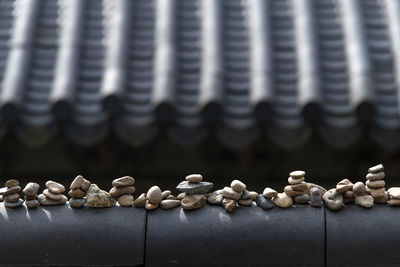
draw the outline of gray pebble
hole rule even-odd
[[[7,208],[11,208],[11,209],[20,207],[23,203],[24,201],[21,199],[17,200],[19,201],[13,203],[5,202],[4,203],[5,207]]]
[[[261,194],[259,194],[255,201],[257,205],[258,206],[265,210],[269,210],[273,208],[275,206],[272,200],[266,198]]]
[[[222,204],[223,196],[223,190],[218,190],[216,191],[215,191],[208,196],[207,201],[209,204],[218,205]]]
[[[86,202],[86,199],[84,198],[71,198],[69,201],[69,205],[74,208],[82,208]]]
[[[183,181],[175,188],[179,191],[184,192],[188,195],[204,194],[206,193],[213,188],[213,183],[209,182],[202,182],[194,183],[186,181]]]
[[[40,187],[39,184],[32,182],[31,182],[27,184],[23,190],[23,193],[28,196],[33,196],[37,195],[39,187]]]
[[[364,184],[365,183],[360,182],[356,182],[353,186],[353,190],[351,191],[353,191],[355,195],[362,195],[366,194],[366,188]]]
[[[301,194],[303,195],[299,195],[295,197],[294,198],[294,202],[297,204],[307,204],[310,200],[310,196],[307,194]]]
[[[39,205],[39,201],[35,199],[31,199],[33,200],[29,200],[25,201],[25,203],[26,207],[31,209],[35,208]]]
[[[368,172],[373,173],[377,173],[383,171],[384,171],[384,166],[382,164],[378,164],[378,165],[371,167],[368,169]]]
[[[316,187],[312,187],[310,190],[310,201],[312,206],[315,207],[322,207],[323,204],[322,199],[322,195],[323,191],[320,188]]]

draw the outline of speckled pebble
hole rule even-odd
[[[54,181],[47,181],[46,184],[47,189],[53,193],[56,194],[60,194],[64,192],[65,191],[65,187],[61,184]]]
[[[129,194],[125,194],[125,195],[120,196],[117,201],[118,202],[120,206],[125,207],[129,207],[133,206],[134,202],[134,198],[133,195]]]
[[[200,208],[204,206],[206,202],[206,196],[202,195],[187,195],[182,199],[181,204],[182,208],[186,210],[191,210]]]
[[[18,180],[14,179],[11,179],[5,182],[5,187],[9,187],[18,186],[20,185],[20,182]]]
[[[318,187],[312,187],[310,190],[310,202],[313,207],[322,207],[323,204],[322,199],[323,191]]]
[[[372,196],[368,195],[356,195],[355,198],[355,203],[362,207],[367,208],[371,208],[374,204],[374,198]]]
[[[213,183],[207,182],[201,182],[195,183],[187,181],[182,181],[176,188],[177,190],[181,192],[185,192],[188,195],[204,194],[210,191],[213,187]]]
[[[25,187],[23,190],[24,195],[28,196],[32,196],[37,195],[39,188],[40,187],[39,184],[33,182],[29,182]]]
[[[278,194],[273,200],[275,205],[282,208],[288,208],[288,207],[292,206],[293,202],[292,198],[287,195],[285,194],[287,193],[278,193]]]
[[[232,199],[228,199],[224,198],[222,202],[222,205],[227,212],[232,212],[236,207],[236,201]]]
[[[116,202],[116,200],[115,199],[111,197],[109,193],[105,191],[100,189],[96,184],[91,184],[88,191],[86,195],[87,205],[88,207],[95,208],[106,208],[115,206]]]
[[[142,208],[145,207],[146,199],[147,201],[146,195],[147,194],[143,193],[135,200],[134,201],[134,206],[138,208]]]
[[[366,188],[364,184],[365,183],[360,182],[356,182],[353,186],[353,190],[351,191],[353,191],[355,195],[365,195],[366,193]]]
[[[334,188],[329,190],[323,195],[323,199],[325,204],[329,209],[334,210],[338,210],[342,207],[343,203],[343,194],[336,191],[336,188]]]
[[[218,190],[216,191],[215,191],[208,196],[207,201],[209,204],[216,205],[222,204],[223,196],[223,190]]]

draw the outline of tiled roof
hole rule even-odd
[[[84,145],[94,144],[114,130],[128,144],[139,146],[152,141],[159,132],[165,132],[175,141],[187,146],[199,144],[206,136],[215,135],[227,146],[241,148],[260,138],[267,138],[286,148],[299,147],[316,134],[332,146],[345,147],[355,143],[363,136],[368,135],[385,148],[397,148],[400,144],[399,90],[400,86],[400,0],[151,0],[19,0],[15,1],[1,0],[0,9],[0,110],[1,114],[0,133],[13,132],[24,141],[31,144],[42,144],[63,131],[75,142]]]

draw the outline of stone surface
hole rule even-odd
[[[304,194],[308,191],[307,190],[299,191],[297,191],[293,190],[292,186],[290,185],[289,185],[284,188],[284,191],[288,196],[293,197]]]
[[[385,178],[385,173],[383,172],[380,172],[376,173],[369,173],[366,175],[366,179],[373,181],[376,180],[381,180]]]
[[[88,207],[97,208],[102,208],[111,207],[115,206],[116,202],[116,201],[109,193],[105,191],[100,189],[96,184],[91,184],[88,191],[86,195],[87,205]]]
[[[117,187],[131,186],[134,185],[135,181],[136,180],[132,177],[128,176],[124,176],[113,180],[112,182],[112,186]]]
[[[46,189],[43,192],[43,194],[48,198],[56,201],[60,201],[62,199],[63,195],[61,194],[56,194],[51,192],[50,190]]]
[[[277,196],[278,192],[277,194],[277,191],[269,187],[266,187],[263,192],[263,196],[266,198],[270,199]]]
[[[5,187],[9,187],[18,186],[20,185],[20,182],[19,181],[14,179],[11,179],[5,182]]]
[[[340,181],[336,186],[336,190],[337,192],[341,192],[342,193],[347,191],[352,190],[353,186],[353,184],[350,180],[346,179],[344,179]]]
[[[268,198],[267,198],[262,194],[260,194],[255,200],[255,201],[257,205],[258,206],[265,210],[269,210],[273,208],[274,208],[275,205],[274,205],[273,201]]]
[[[209,204],[216,205],[222,204],[223,196],[223,190],[218,190],[216,191],[215,191],[208,196],[207,201]]]
[[[75,189],[79,189],[82,185],[84,180],[83,176],[80,175],[76,176],[76,177],[71,184],[70,187],[71,190]]]
[[[236,201],[232,199],[228,199],[224,198],[222,202],[222,205],[227,212],[232,212],[236,207]]]
[[[158,208],[158,204],[154,204],[150,202],[147,200],[146,199],[145,205],[145,209],[149,211],[154,210]]]
[[[371,167],[368,169],[368,172],[373,173],[377,173],[383,171],[384,171],[384,166],[382,164],[378,164],[378,165]]]
[[[303,195],[299,195],[295,197],[294,198],[294,202],[297,204],[307,204],[310,200],[310,196],[307,194],[301,194]]]
[[[182,200],[186,195],[187,194],[183,192],[183,193],[178,194],[176,198],[179,200]]]
[[[85,179],[84,180],[81,186],[81,189],[85,191],[89,191],[88,190],[91,184],[91,182]]]
[[[60,194],[64,192],[65,191],[65,187],[61,184],[54,181],[47,181],[46,184],[47,189],[53,193],[56,194]]]
[[[286,195],[286,193],[278,193],[278,194],[273,200],[274,204],[279,207],[284,208],[288,208],[288,207],[292,206],[293,202],[292,198]]]
[[[149,202],[153,204],[157,204],[161,202],[162,198],[162,194],[161,189],[157,186],[152,186],[148,191],[146,195]]]
[[[372,196],[368,195],[356,195],[355,198],[355,203],[362,207],[367,208],[371,208],[373,206],[374,202],[374,198]]]
[[[238,180],[233,180],[231,183],[230,187],[237,192],[242,193],[245,189],[246,191],[246,185],[242,182]]]
[[[110,189],[109,193],[112,197],[117,198],[122,195],[127,194],[133,194],[135,191],[135,187],[132,186],[116,187],[115,186]]]
[[[3,196],[5,196],[11,194],[17,193],[21,191],[21,187],[19,186],[14,186],[6,188],[5,193],[4,191]]]
[[[383,180],[378,180],[370,181],[372,180],[367,180],[366,182],[366,186],[368,186],[370,188],[378,188],[385,187],[385,181]]]
[[[186,181],[194,183],[198,183],[202,181],[203,179],[202,175],[200,174],[192,174],[185,177],[185,179]]]
[[[296,179],[297,178],[289,177],[288,179],[288,183],[291,185],[300,184],[300,183],[305,181],[305,178],[304,177]]]
[[[145,207],[145,204],[147,200],[146,194],[144,193],[143,193],[135,200],[134,201],[134,206],[138,208],[142,208]]]
[[[400,199],[390,199],[388,203],[390,204],[388,205],[395,206],[399,206],[400,204]]]
[[[355,195],[365,195],[366,193],[366,188],[364,184],[365,183],[360,182],[356,182],[353,186],[353,190],[351,191],[353,191]]]
[[[86,204],[86,199],[84,198],[71,198],[69,201],[69,203],[70,207],[75,208],[80,208],[84,207],[85,202]]]
[[[367,193],[371,195],[374,198],[383,198],[385,194],[385,188],[381,187],[383,188],[372,188],[366,187],[367,191]]]
[[[194,183],[186,181],[182,181],[176,188],[177,190],[182,192],[186,192],[187,195],[202,194],[204,194],[210,191],[213,187],[213,183],[208,182],[204,182]]]
[[[301,182],[301,183],[293,185],[290,185],[294,191],[298,191],[307,192],[308,187],[306,182]]]
[[[203,195],[187,195],[182,199],[181,204],[182,208],[186,210],[191,210],[200,208],[204,206],[206,202],[206,197]]]
[[[162,192],[162,199],[166,199],[167,197],[171,195],[172,192],[170,190],[166,190]]]
[[[10,208],[11,209],[20,207],[23,203],[24,201],[22,199],[18,199],[18,201],[12,203],[8,202],[4,202],[4,206],[7,208]]]
[[[324,193],[319,187],[312,187],[310,190],[310,204],[314,207],[322,207],[323,203],[322,201],[322,197]]]
[[[73,189],[68,192],[68,195],[74,198],[82,198],[86,195],[86,191],[83,190],[78,188],[79,189]]]
[[[296,179],[304,177],[306,173],[304,173],[306,172],[301,170],[298,170],[290,172],[290,177],[296,178]]]
[[[61,200],[55,201],[57,200],[53,200],[47,197],[43,194],[40,194],[38,197],[38,199],[41,205],[46,206],[62,205],[66,203],[68,200],[66,196],[64,195],[60,195],[62,196]]]
[[[253,202],[253,200],[251,199],[239,199],[237,203],[239,204],[237,205],[244,206],[252,206]]]
[[[160,207],[163,209],[171,209],[177,207],[181,205],[181,201],[179,200],[162,200],[160,203]]]
[[[3,201],[11,203],[17,202],[20,198],[20,197],[18,193],[14,193],[7,195],[3,196]]]
[[[378,198],[374,198],[374,202],[376,203],[380,203],[381,204],[386,203],[389,199],[389,195],[387,191],[385,191],[385,193],[383,197]]]
[[[29,200],[25,201],[25,206],[30,209],[37,208],[39,204],[39,201],[35,199],[31,199],[33,200]]]
[[[40,187],[39,184],[33,182],[29,182],[25,187],[23,190],[24,195],[29,196],[33,196],[37,195],[39,188]]]
[[[234,190],[230,187],[224,187],[223,192],[223,194],[224,198],[233,199],[233,200],[237,200],[241,197],[241,193],[238,192]]]
[[[118,198],[118,202],[120,206],[126,207],[130,207],[133,206],[134,202],[134,198],[133,195],[129,194],[124,194],[126,195],[123,195]]]
[[[393,198],[400,199],[400,187],[392,187],[388,189],[388,191],[390,198]]]
[[[323,196],[323,199],[325,204],[329,209],[334,210],[338,210],[342,207],[343,203],[343,194],[339,192],[336,191],[336,188],[328,190]]]

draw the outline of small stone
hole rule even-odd
[[[182,199],[181,204],[182,208],[186,210],[191,210],[200,208],[204,206],[206,202],[206,197],[203,195],[187,195]]]
[[[249,195],[248,198],[252,200],[254,200],[258,197],[258,193],[255,191],[249,191]]]
[[[178,200],[182,200],[186,195],[186,193],[184,192],[179,194],[178,194],[177,198]]]
[[[19,186],[14,186],[6,188],[6,190],[3,194],[3,196],[9,195],[10,194],[17,193],[21,191],[21,187]]]
[[[284,191],[288,196],[293,197],[307,193],[306,192],[306,190],[301,191],[297,191],[293,190],[292,186],[290,185],[289,185],[284,188]]]
[[[251,199],[239,199],[237,203],[241,206],[252,206],[253,200]]]
[[[223,192],[223,194],[224,198],[233,199],[233,200],[237,200],[241,197],[241,193],[238,192],[234,190],[230,187],[224,187]]]
[[[194,183],[198,183],[202,181],[203,179],[202,175],[198,174],[192,174],[185,177],[185,179],[186,181]]]
[[[323,204],[322,199],[323,191],[318,187],[312,187],[310,190],[310,201],[312,206],[315,207],[322,207]]]
[[[355,195],[365,195],[366,193],[366,188],[364,184],[365,183],[359,182],[358,182],[353,185],[353,190],[351,191],[353,191]]]
[[[400,204],[400,199],[390,199],[389,201],[389,205],[394,206],[399,206]]]
[[[177,190],[182,192],[186,192],[187,195],[204,194],[208,192],[213,188],[213,183],[207,182],[201,182],[195,183],[186,181],[182,181],[176,188]]]
[[[367,191],[367,193],[371,195],[374,198],[383,198],[385,194],[385,188],[381,187],[383,188],[372,188],[366,187]]]
[[[33,200],[29,200],[25,201],[25,206],[30,209],[37,208],[38,204],[39,206],[39,201],[35,199],[31,199]]]
[[[38,195],[28,196],[30,195],[25,195],[24,198],[24,200],[33,200],[38,198]]]
[[[158,207],[158,204],[155,204],[151,203],[147,200],[146,199],[145,205],[145,209],[149,211],[154,210]]]
[[[84,180],[83,176],[80,175],[76,176],[76,177],[71,184],[70,187],[71,190],[75,189],[79,189],[82,185]]]
[[[305,178],[304,177],[296,179],[292,177],[290,177],[288,179],[288,183],[291,185],[301,184],[300,183],[305,181]]]
[[[368,195],[356,195],[355,198],[355,203],[362,207],[367,208],[371,208],[373,206],[374,202],[374,198],[372,196]]]
[[[14,179],[11,179],[7,181],[6,180],[5,187],[9,187],[18,186],[20,185],[20,182],[19,181]]]
[[[152,186],[148,191],[146,195],[149,202],[153,204],[157,204],[161,202],[162,198],[162,194],[161,189],[157,186]]]
[[[126,195],[123,195],[118,198],[118,202],[120,206],[125,207],[131,207],[134,203],[134,199],[133,195],[129,194],[124,194]]]
[[[351,203],[354,202],[354,192],[352,191],[347,191],[343,193],[343,200],[345,204]]]
[[[270,199],[277,196],[278,192],[277,194],[277,191],[269,187],[266,187],[263,192],[263,196],[266,198]]]
[[[381,180],[385,178],[385,173],[383,172],[380,172],[376,173],[369,173],[366,175],[366,179],[373,181],[377,180]]]
[[[230,187],[237,192],[242,193],[245,189],[246,191],[246,185],[242,182],[238,180],[233,180],[231,183]]]
[[[393,198],[400,199],[400,187],[391,187],[393,188],[389,188],[388,191],[390,198]]]
[[[273,200],[274,204],[279,207],[284,208],[286,208],[290,207],[293,203],[293,202],[292,198],[287,195],[285,194],[287,193],[278,193],[278,194]]]
[[[291,185],[292,189],[295,191],[299,191],[306,192],[308,188],[307,183],[303,182],[301,182],[301,183],[293,185]]]
[[[297,171],[293,171],[289,173],[290,177],[297,179],[302,178],[304,177],[306,173],[304,172],[306,171],[298,170]]]
[[[323,196],[323,199],[325,204],[329,209],[334,210],[338,210],[342,207],[343,203],[343,194],[336,191],[336,188],[328,190]]]
[[[11,208],[12,209],[20,207],[23,203],[24,201],[22,199],[18,199],[18,201],[12,203],[8,202],[4,202],[4,206],[7,208]]]
[[[48,198],[56,201],[60,201],[61,200],[63,195],[61,194],[56,194],[51,192],[50,190],[46,189],[43,192],[43,194]]]
[[[160,203],[160,207],[163,209],[170,209],[174,208],[178,206],[180,206],[181,202],[180,200],[170,200],[166,199],[168,200],[162,200]]]
[[[56,194],[60,194],[64,192],[65,191],[65,187],[61,184],[53,181],[47,181],[46,184],[47,189],[53,193]]]
[[[263,194],[259,194],[255,201],[257,205],[258,206],[265,210],[269,210],[273,208],[275,206],[272,200],[268,198],[266,198]]]
[[[68,192],[69,196],[73,197],[74,198],[83,198],[86,194],[87,193],[83,190],[79,189],[73,189]]]
[[[84,180],[81,186],[81,189],[85,191],[89,191],[88,190],[91,184],[91,182],[85,179]]]
[[[385,193],[383,197],[379,198],[374,198],[374,202],[376,203],[380,203],[381,204],[386,203],[389,199],[389,195],[387,191],[385,191]]]
[[[236,207],[236,201],[232,199],[230,199],[224,198],[222,202],[222,204],[225,210],[229,212],[232,212]]]
[[[18,193],[14,193],[7,195],[3,196],[3,201],[11,203],[17,202],[20,198],[20,197]]]
[[[308,188],[307,193],[308,195],[310,192],[310,190],[314,187],[316,187],[320,189],[322,193],[322,196],[327,190],[327,189],[319,185],[312,183],[307,183]]]
[[[368,186],[370,188],[380,188],[385,187],[385,181],[383,180],[378,180],[370,181],[372,180],[367,180],[366,182],[366,186]]]
[[[162,192],[162,199],[166,199],[167,197],[171,195],[172,192],[170,190],[166,190]]]
[[[62,196],[61,200],[54,200],[47,197],[43,194],[40,194],[38,197],[38,199],[41,205],[46,206],[62,205],[68,201],[67,197],[64,195],[60,195]]]
[[[368,169],[368,172],[372,173],[376,173],[384,171],[384,166],[382,164],[378,164],[378,165],[372,167]]]
[[[173,195],[168,195],[170,196],[166,197],[166,200],[177,200],[177,198]]]
[[[100,189],[96,184],[91,184],[88,191],[86,195],[87,205],[88,207],[97,208],[102,208],[111,207],[115,206],[116,202],[117,201],[113,198],[111,196],[108,192],[105,191]]]
[[[138,208],[142,208],[145,207],[145,206],[147,199],[146,195],[147,194],[143,193],[135,200],[134,201],[134,206]]]
[[[109,193],[112,197],[117,198],[122,195],[127,194],[133,194],[135,191],[135,187],[132,186],[116,187],[115,186],[110,189]]]
[[[353,184],[350,180],[346,179],[343,179],[343,180],[339,182],[336,186],[336,190],[337,192],[341,192],[342,193],[347,191],[352,190],[353,186]]]
[[[131,186],[135,183],[135,179],[132,177],[128,176],[124,176],[119,178],[118,178],[112,181],[112,186],[116,187],[120,187]]]
[[[71,198],[69,201],[69,203],[70,207],[75,208],[80,208],[84,207],[85,202],[86,204],[86,199],[84,198]]]
[[[294,202],[297,204],[307,204],[310,200],[310,196],[307,194],[301,194],[303,195],[299,195],[295,197],[294,198]]]
[[[32,182],[31,182],[27,184],[23,190],[24,195],[27,196],[33,196],[37,195],[39,188],[40,187],[39,184]]]
[[[215,205],[222,204],[223,196],[223,190],[219,190],[215,191],[208,196],[207,201],[210,205],[211,204]]]

